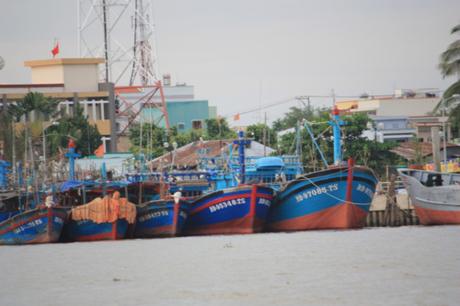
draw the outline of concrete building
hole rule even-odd
[[[374,123],[367,130],[363,132],[363,136],[371,140],[376,139],[380,142],[389,141],[391,140],[400,142],[409,140],[414,137],[416,137],[424,141],[431,141],[430,127],[433,125],[440,125],[447,117],[432,116],[433,111],[441,99],[437,94],[439,90],[431,89],[417,91],[398,89],[392,96],[364,96],[359,99],[343,101],[338,101],[337,105],[340,110],[352,113],[367,113]],[[450,125],[446,125],[448,141],[451,139]]]
[[[408,117],[415,116],[423,116],[430,115],[437,104],[439,103],[440,99],[435,93],[428,91],[416,92],[412,91],[396,90],[394,95],[390,96],[372,96],[354,100],[338,101],[337,104],[339,110],[348,110],[352,113],[359,112],[379,116],[404,116]]]
[[[25,95],[30,92],[40,92],[46,97],[57,99],[59,102],[58,109],[63,113],[72,116],[76,103],[83,107],[84,113],[87,116],[90,123],[95,125],[102,136],[102,140],[106,148],[106,152],[117,152],[117,139],[115,121],[115,106],[114,89],[113,84],[99,83],[99,72],[98,65],[104,62],[104,59],[96,58],[58,58],[54,59],[27,61],[23,64],[31,69],[31,75],[32,83],[28,84],[0,84],[0,100],[3,110],[7,108],[9,103],[16,103],[24,98]],[[31,112],[31,120],[38,119],[36,113]]]
[[[367,130],[363,131],[363,136],[371,140],[375,140],[379,142],[394,141],[398,142],[402,142],[407,141],[413,138],[416,134],[416,129],[411,126],[408,117],[404,116],[379,116],[369,115],[373,122],[373,123],[369,125]]]

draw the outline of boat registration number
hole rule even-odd
[[[357,186],[356,190],[364,193],[371,198],[373,197],[374,192],[369,188],[361,184],[357,184],[359,185]]]
[[[328,185],[323,187],[319,187],[319,185],[317,188],[306,191],[300,193],[295,196],[295,199],[297,203],[302,202],[302,201],[319,195],[328,193],[329,192],[337,191],[338,189],[338,184],[330,184]]]
[[[16,234],[24,231],[27,229],[32,228],[36,226],[41,225],[43,223],[42,220],[38,219],[35,220],[30,222],[26,224],[22,225],[18,227],[14,230],[14,234],[15,232]]]

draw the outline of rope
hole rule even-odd
[[[321,193],[341,202],[347,203],[349,204],[360,205],[364,206],[369,204],[366,203],[363,203],[348,201],[344,199],[342,199],[333,195],[326,191],[325,193]],[[321,189],[321,187],[319,186],[310,179],[308,177],[304,177],[301,179],[305,179],[307,180],[314,186]],[[338,172],[341,173],[342,171]],[[344,170],[343,172],[345,172]]]

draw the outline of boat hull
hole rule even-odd
[[[239,234],[245,234],[259,232],[263,230],[273,198],[274,192],[272,188],[260,185],[243,185],[238,187],[225,189],[213,192],[198,199],[192,203],[185,229],[186,234],[191,235]]]
[[[162,237],[173,237],[181,234],[188,215],[188,203],[181,200],[177,204],[172,200],[158,200],[143,206],[138,206],[137,211],[136,224],[134,233],[134,237],[139,238]]]
[[[439,173],[421,170],[417,170],[401,169],[399,172],[406,187],[413,206],[421,224],[426,225],[437,225],[460,224],[460,174]],[[437,186],[433,186],[432,182],[428,183],[430,176],[439,176],[445,185]]]
[[[64,232],[65,240],[70,241],[89,241],[110,240],[114,240],[121,239],[125,238],[128,230],[128,221],[124,219],[118,219],[113,222],[109,222],[97,223],[90,220],[78,220],[80,221],[71,220],[65,225]]]
[[[17,214],[9,219],[0,223],[0,244],[5,245],[25,244],[48,243],[57,242],[60,238],[64,223],[67,218],[67,209],[54,207],[52,208],[37,208]]]
[[[363,227],[365,223],[376,187],[377,180],[372,171],[364,167],[341,167],[310,173],[292,181],[278,193],[271,210],[267,229],[274,231],[290,231],[324,229],[347,229]]]

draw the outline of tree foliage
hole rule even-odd
[[[256,141],[260,143],[264,143],[264,133],[265,135],[265,144],[270,147],[275,148],[277,143],[277,139],[276,132],[271,128],[267,125],[262,123],[258,123],[258,124],[249,125],[246,130],[247,136],[248,137],[252,138]]]
[[[217,118],[215,119],[207,119],[206,122],[206,131],[205,138],[208,139],[231,139],[236,137],[236,133],[232,130],[230,128],[227,122],[224,118]]]
[[[457,81],[447,88],[443,95],[443,99],[439,102],[435,109],[435,111],[439,110],[447,100],[446,107],[453,103],[457,103],[459,101],[456,99],[451,99],[453,95],[460,94],[460,39],[457,39],[448,46],[446,50],[442,53],[440,57],[439,68],[443,77],[457,76]],[[457,107],[453,107],[453,111],[449,114],[449,120],[451,123],[453,134],[460,137],[460,103]],[[451,34],[460,34],[460,24],[451,29]]]
[[[84,156],[92,155],[97,148],[102,144],[101,136],[95,125],[91,125],[83,113],[83,109],[77,105],[74,106],[74,115],[65,115],[56,121],[58,125],[51,125],[46,129],[47,145],[49,154],[52,156],[58,153],[60,148],[63,149],[67,147],[69,137],[75,140],[77,151]]]
[[[343,159],[354,158],[357,164],[365,165],[373,169],[378,175],[383,175],[387,165],[395,165],[400,161],[399,157],[390,151],[398,144],[391,142],[379,143],[362,137],[362,133],[367,127],[367,122],[371,119],[365,114],[358,113],[341,118],[346,124],[342,127],[343,147]],[[277,154],[294,154],[296,149],[296,142],[300,140],[300,144],[302,162],[307,172],[317,170],[324,167],[320,153],[316,149],[310,136],[306,130],[304,124],[301,124],[299,131],[284,134],[279,140]],[[329,119],[328,111],[324,108],[313,109],[313,114],[308,120],[310,123],[310,127],[317,143],[324,155],[328,164],[333,164],[333,147],[332,130],[327,122]],[[290,118],[296,116],[292,114],[285,117]],[[297,109],[291,109],[291,112],[297,112]],[[300,137],[296,137],[298,132]],[[300,121],[304,118],[298,118]]]

